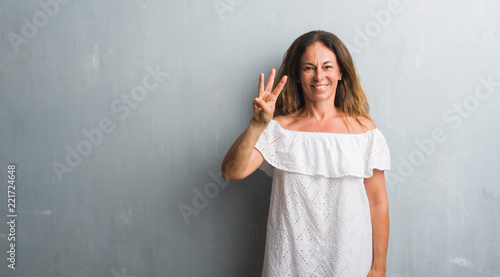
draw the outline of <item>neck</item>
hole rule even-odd
[[[299,114],[302,117],[306,117],[311,118],[318,122],[322,122],[337,117],[341,116],[342,113],[335,107],[333,102],[329,101],[323,101],[321,102],[306,102],[302,110]]]

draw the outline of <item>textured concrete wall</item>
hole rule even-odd
[[[386,174],[391,216],[391,231],[387,276],[500,276],[500,185],[496,175],[500,165],[500,132],[496,119],[500,114],[500,2],[492,0],[476,1],[396,1],[265,1],[235,0],[179,1],[75,1],[64,0],[0,1],[0,119],[2,124],[0,136],[0,209],[4,224],[0,224],[0,276],[261,276],[271,180],[259,171],[245,180],[227,182],[220,179],[220,163],[227,150],[251,119],[251,101],[257,94],[258,74],[279,66],[284,52],[298,35],[319,28],[336,34],[348,45],[358,67],[377,127],[384,133],[391,151],[393,169]],[[15,210],[9,211],[8,181],[10,164],[15,165]],[[15,237],[15,270],[9,269],[10,242]],[[14,232],[6,223],[17,214]]]

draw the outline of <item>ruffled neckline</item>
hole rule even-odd
[[[284,129],[276,120],[272,120],[257,141],[255,147],[263,156],[265,161],[259,168],[265,171],[267,175],[273,176],[275,168],[280,170],[308,175],[314,175],[335,178],[350,176],[369,178],[373,175],[373,169],[390,170],[390,153],[385,138],[378,128],[357,134],[299,131]]]

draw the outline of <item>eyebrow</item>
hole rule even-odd
[[[302,65],[313,65],[314,67],[314,64],[312,63],[307,62]],[[327,61],[322,64],[332,63],[332,61]]]

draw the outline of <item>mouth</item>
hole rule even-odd
[[[324,91],[325,89],[328,85],[326,84],[323,84],[319,85],[313,85],[312,87],[317,91]]]

